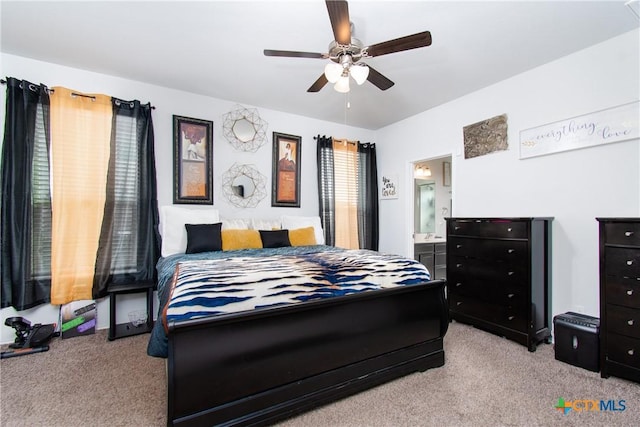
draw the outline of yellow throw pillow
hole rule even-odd
[[[317,245],[315,236],[314,227],[306,227],[297,229],[289,230],[289,239],[292,246],[300,246]],[[224,246],[224,240],[223,243]]]
[[[254,249],[263,248],[260,234],[258,230],[240,229],[228,229],[221,231],[222,243],[222,250],[224,251],[246,249]]]

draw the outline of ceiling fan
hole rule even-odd
[[[430,32],[426,31],[376,44],[365,47],[360,40],[353,37],[352,25],[350,21],[347,1],[326,0],[326,4],[335,39],[329,44],[328,53],[320,53],[264,49],[264,55],[269,56],[321,59],[329,59],[334,62],[325,65],[325,71],[309,88],[306,92],[319,92],[328,82],[335,83],[334,89],[339,92],[349,92],[349,75],[360,85],[367,80],[383,91],[393,86],[394,82],[359,60],[412,49],[429,46],[432,41]]]

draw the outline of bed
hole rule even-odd
[[[424,265],[405,258],[371,251],[349,251],[323,245],[302,246],[176,254],[162,258],[158,264],[158,289],[160,312],[149,342],[148,354],[167,358],[167,424],[175,426],[230,425],[266,425],[410,373],[444,365],[443,338],[449,324],[443,281],[431,281]],[[251,296],[244,291],[246,287],[253,288]]]

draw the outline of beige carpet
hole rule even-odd
[[[288,420],[279,425],[287,427],[310,426],[626,426],[640,426],[640,385],[617,378],[601,379],[599,375],[555,360],[552,345],[541,345],[535,353],[530,353],[523,346],[462,324],[452,323],[445,339],[446,363],[444,367],[408,376]],[[0,426],[166,426],[165,404],[166,400],[165,360],[148,357],[146,353],[147,334],[108,342],[105,330],[91,336],[52,341],[50,352],[0,360]],[[565,399],[626,400],[626,410],[622,412],[570,412],[566,415],[553,408],[560,397]]]

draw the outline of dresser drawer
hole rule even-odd
[[[608,332],[613,332],[627,336],[638,338],[640,338],[640,311],[626,307],[611,304],[607,304],[606,323]]]
[[[605,224],[605,244],[615,244],[636,246],[640,246],[640,223],[626,223],[610,222]]]
[[[636,368],[640,368],[640,339],[632,338],[612,333],[607,336],[607,344],[606,353],[607,359],[628,365]]]
[[[501,261],[522,263],[528,259],[528,242],[519,240],[503,240],[481,239],[476,239],[456,237],[451,237],[449,241],[449,251],[450,255],[464,256],[476,258],[480,258],[495,261]]]
[[[523,221],[497,220],[473,220],[455,219],[448,222],[448,229],[449,235],[462,235],[482,237],[509,238],[528,238],[528,223]]]
[[[460,274],[461,276],[484,280],[490,280],[498,282],[502,285],[512,284],[520,284],[524,287],[528,283],[527,268],[524,262],[516,263],[496,262],[492,262],[482,259],[459,257],[450,257],[447,264],[447,272],[449,276],[449,280],[453,280],[451,275]]]
[[[640,277],[640,250],[631,248],[605,247],[605,267],[607,275],[612,275],[626,277],[631,277],[635,278]]]
[[[527,330],[527,324],[526,313],[520,308],[516,309],[495,304],[479,301],[476,299],[454,294],[449,294],[449,304],[450,310],[454,313],[458,313],[473,317],[511,329],[523,332]]]
[[[472,297],[479,300],[506,306],[521,307],[524,311],[527,301],[527,294],[526,287],[521,284],[507,285],[493,281],[458,275],[453,274],[448,280],[448,292],[467,297]]]
[[[631,308],[640,309],[640,279],[636,278],[612,277],[610,276],[605,278],[605,296],[606,302]]]

